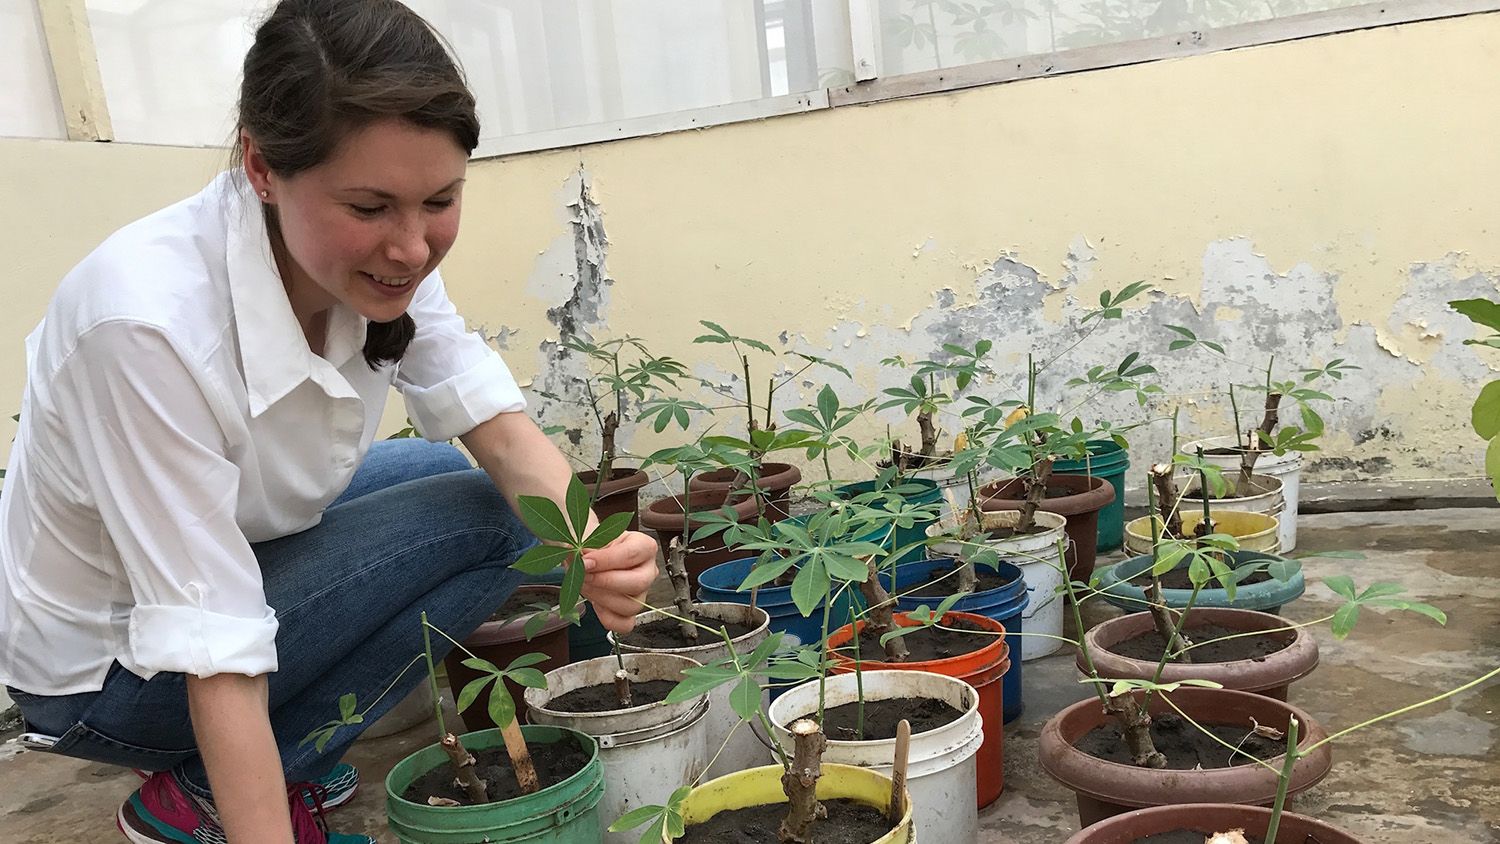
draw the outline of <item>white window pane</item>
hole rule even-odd
[[[253,38],[253,28],[270,5],[264,0],[85,0],[115,137],[124,142],[184,145],[221,145],[229,142],[234,123],[233,109],[238,93],[241,64]]]
[[[46,44],[35,0],[0,0],[0,90],[7,93],[0,97],[0,136],[62,139],[67,135]]]
[[[484,137],[515,135],[740,102],[825,87],[819,77],[848,75],[848,28],[844,0],[404,0],[448,37],[460,57],[479,102]]]
[[[1228,26],[1367,3],[1368,0],[1198,0],[980,0],[969,2],[950,0],[878,0],[881,23],[881,76],[890,76],[986,61]]]

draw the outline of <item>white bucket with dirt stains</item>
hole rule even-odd
[[[525,696],[531,723],[572,728],[598,740],[606,790],[599,806],[601,820],[606,827],[625,814],[646,805],[665,805],[673,791],[698,779],[709,763],[708,726],[709,699],[706,693],[680,703],[659,702],[604,712],[568,712],[547,708],[550,700],[578,689],[601,685],[612,688],[617,667],[615,657],[607,656],[569,665],[546,673],[547,689],[526,689]],[[667,654],[639,653],[622,655],[632,682],[659,680],[679,682],[685,669],[700,666],[694,659]],[[607,844],[637,844],[640,830],[617,833],[606,832],[601,840]]]
[[[1300,496],[1300,475],[1303,463],[1300,452],[1290,451],[1280,456],[1267,451],[1260,454],[1254,466],[1254,473],[1281,479],[1284,510],[1279,516],[1278,539],[1282,555],[1289,553],[1295,548],[1297,533],[1297,519]],[[1237,437],[1221,436],[1189,442],[1179,449],[1184,454],[1196,456],[1199,446],[1205,451],[1204,462],[1224,469],[1226,474],[1237,473],[1241,465],[1239,453],[1214,455],[1207,452],[1216,449],[1238,449]]]
[[[982,719],[978,711],[978,694],[971,685],[951,677],[920,671],[882,670],[861,672],[865,702],[895,699],[932,699],[944,701],[963,714],[944,726],[911,735],[908,755],[907,786],[912,803],[915,838],[927,842],[967,842],[978,841],[978,814],[975,793],[977,753],[983,741]],[[828,735],[823,761],[858,766],[889,776],[893,767],[895,739],[850,740]],[[767,712],[778,743],[791,755],[794,741],[786,726],[810,713],[816,718],[820,682],[812,679],[781,694]],[[858,701],[859,689],[854,672],[827,677],[825,705],[826,709]]]
[[[708,737],[710,758],[714,760],[705,779],[711,779],[763,764],[766,749],[754,733],[750,724],[742,721],[731,705],[729,697],[736,684],[727,683],[709,691]],[[750,632],[732,639],[735,650],[743,660],[769,636],[770,616],[762,609],[744,604],[721,602],[694,603],[699,623],[712,628],[714,622],[740,624],[751,628]],[[701,644],[677,648],[648,649],[621,642],[620,649],[627,653],[662,653],[688,657],[706,666],[729,656],[729,647],[722,638],[717,638],[700,629]],[[636,626],[671,617],[666,611],[653,610],[636,615]],[[762,690],[762,706],[769,704],[769,693]],[[610,642],[615,642],[615,633],[609,633]]]

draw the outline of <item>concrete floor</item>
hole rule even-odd
[[[1318,581],[1324,576],[1347,572],[1361,587],[1377,580],[1401,583],[1410,597],[1437,605],[1450,615],[1446,629],[1411,613],[1365,613],[1351,638],[1335,643],[1324,625],[1315,633],[1323,650],[1320,668],[1293,688],[1291,699],[1333,731],[1459,686],[1500,664],[1500,510],[1453,509],[1394,513],[1372,512],[1303,516],[1298,551],[1357,550],[1367,555],[1361,560],[1308,560],[1309,591],[1284,611],[1298,622],[1324,617],[1337,606],[1333,594]],[[1299,801],[1297,809],[1337,824],[1371,844],[1453,844],[1500,841],[1500,681],[1345,737],[1335,747],[1333,772]],[[0,843],[13,844],[120,840],[112,814],[138,782],[129,771],[21,750],[11,740],[0,746]],[[1070,654],[1060,653],[1026,664],[1026,712],[1007,732],[1005,795],[982,814],[984,844],[1055,844],[1077,829],[1072,795],[1040,772],[1035,755],[1037,734],[1049,714],[1088,693],[1077,681]],[[386,738],[361,741],[350,755],[367,782],[353,802],[332,816],[334,829],[394,840],[385,829],[381,779],[396,761],[432,739],[425,727]]]

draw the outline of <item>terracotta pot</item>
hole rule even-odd
[[[1116,493],[1113,485],[1106,479],[1098,476],[1068,475],[1057,474],[1052,476],[1047,485],[1069,489],[1071,494],[1044,499],[1039,509],[1066,517],[1066,531],[1071,541],[1067,556],[1069,580],[1087,582],[1094,569],[1097,549],[1099,512],[1114,501]],[[1024,503],[1024,485],[1021,479],[1014,478],[987,484],[979,489],[981,510],[992,512],[1020,510]]]
[[[864,671],[883,670],[925,671],[959,679],[974,687],[979,695],[978,710],[982,719],[983,740],[977,754],[976,796],[978,808],[983,808],[996,800],[1003,790],[1004,774],[1003,678],[1011,664],[1005,629],[997,620],[971,613],[949,612],[943,618],[967,621],[975,627],[995,633],[989,644],[967,654],[936,660],[889,663],[866,659],[859,663]],[[856,670],[850,646],[855,630],[854,625],[846,625],[828,636],[827,647],[835,662],[834,672],[845,673]],[[897,626],[907,627],[920,625],[904,612],[893,615]],[[867,622],[859,621],[860,629]]]
[[[1275,799],[1278,775],[1264,766],[1251,763],[1228,768],[1201,770],[1152,769],[1098,759],[1074,747],[1093,728],[1115,724],[1094,696],[1063,709],[1044,725],[1039,741],[1039,761],[1049,775],[1075,792],[1081,824],[1086,826],[1133,809],[1181,803],[1238,803],[1269,806]],[[1293,716],[1301,724],[1299,747],[1306,747],[1327,737],[1322,727],[1305,712],[1289,704],[1264,696],[1240,691],[1184,687],[1169,694],[1172,702],[1199,724],[1243,726],[1247,731],[1256,723],[1284,731]],[[1321,780],[1331,768],[1331,750],[1326,744],[1295,764],[1288,794],[1297,795]],[[1153,716],[1175,712],[1159,692],[1151,697],[1149,710]],[[1265,760],[1279,771],[1283,755]]]
[[[1247,835],[1264,836],[1272,814],[1269,808],[1229,804],[1191,804],[1161,806],[1127,812],[1089,826],[1067,839],[1066,844],[1132,844],[1142,837],[1186,830],[1207,837],[1216,832],[1242,828]],[[1314,818],[1283,811],[1277,836],[1278,844],[1362,844],[1359,838]]]
[[[671,539],[682,535],[684,516],[682,496],[669,496],[652,502],[641,513],[641,524],[655,532],[663,555],[667,553]],[[699,574],[711,567],[746,555],[726,547],[721,532],[688,543],[687,567],[692,593],[696,595]],[[723,490],[703,490],[690,493],[686,502],[693,515],[692,526],[694,530],[703,523],[696,514],[719,511],[724,505],[726,494]],[[733,505],[735,517],[741,524],[757,521],[758,513],[754,499],[748,499]]]
[[[593,509],[598,518],[602,520],[617,513],[628,512],[632,516],[627,530],[639,530],[639,490],[649,483],[649,476],[643,471],[624,468],[613,468],[608,479],[599,485],[599,490],[593,501]],[[576,473],[576,478],[593,494],[598,471],[589,470]]]
[[[789,517],[789,491],[802,477],[800,469],[790,464],[767,462],[762,464],[759,485],[765,492],[769,503],[770,517],[773,521],[780,521]],[[738,470],[725,468],[712,471],[693,476],[689,483],[689,491],[719,491],[726,496],[737,489],[734,480]]]
[[[1318,664],[1319,653],[1315,639],[1306,627],[1274,634],[1289,645],[1262,658],[1222,662],[1166,663],[1160,682],[1199,679],[1212,681],[1230,689],[1257,693],[1283,701],[1287,700],[1288,686],[1311,673]],[[1113,646],[1155,629],[1151,613],[1137,612],[1103,622],[1087,632],[1085,640],[1100,676],[1115,679],[1152,679],[1157,663],[1131,658],[1110,651]],[[1236,633],[1279,629],[1291,626],[1290,622],[1274,614],[1231,608],[1193,608],[1185,624],[1185,633],[1194,643],[1193,629],[1211,625],[1221,627]],[[1081,650],[1075,660],[1080,672],[1087,672]]]
[[[528,584],[517,587],[513,595],[534,596],[536,601],[550,603],[555,608],[537,635],[529,640],[525,637],[524,626],[534,613],[529,613],[508,622],[491,618],[463,640],[464,647],[479,657],[504,668],[521,655],[534,652],[545,653],[549,658],[535,667],[543,673],[569,664],[568,625],[555,610],[560,596],[560,587]],[[455,701],[467,683],[480,677],[481,673],[461,664],[468,656],[456,647],[444,659],[450,691]],[[487,713],[487,692],[460,715],[470,732],[497,727]],[[508,680],[506,684],[516,705],[517,717],[523,720],[526,710],[523,687]]]

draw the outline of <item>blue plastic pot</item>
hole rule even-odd
[[[984,616],[1000,622],[1006,630],[1007,646],[1012,654],[1021,654],[1023,613],[1029,602],[1029,596],[1021,569],[1013,564],[1001,561],[998,572],[1009,581],[999,588],[974,593],[956,602],[951,609]],[[896,571],[895,591],[899,611],[911,611],[922,605],[935,606],[942,598],[904,596],[899,594],[931,579],[936,574],[953,569],[955,559],[944,557],[901,564]],[[1014,658],[1003,678],[1003,716],[1005,724],[1012,721],[1023,712],[1022,659]]]
[[[916,521],[910,528],[897,527],[893,533],[892,542],[886,546],[892,549],[902,547],[926,540],[926,529],[937,521],[935,519]],[[904,485],[915,485],[923,487],[923,491],[907,498],[910,504],[933,504],[942,501],[942,493],[935,481],[922,478],[909,478],[899,482]],[[838,488],[834,493],[839,497],[847,500],[874,490],[877,482],[873,480],[849,484]],[[921,547],[913,547],[899,559],[899,564],[923,560],[925,549]]]
[[[1277,614],[1283,605],[1301,596],[1305,589],[1304,576],[1300,570],[1287,581],[1273,579],[1259,583],[1243,584],[1236,587],[1234,600],[1230,601],[1223,588],[1203,588],[1194,606],[1254,610]],[[1130,612],[1146,610],[1144,587],[1126,581],[1150,569],[1153,558],[1147,554],[1125,560],[1113,566],[1098,570],[1100,581],[1099,586],[1108,602]],[[1190,589],[1163,588],[1163,597],[1170,608],[1184,608],[1193,593]],[[1280,558],[1262,552],[1238,551],[1230,553],[1235,568],[1260,560]],[[1188,565],[1185,559],[1177,568]]]
[[[783,648],[793,648],[805,643],[818,643],[822,636],[822,603],[808,617],[802,616],[791,596],[791,587],[766,585],[758,589],[756,606],[766,611],[770,619],[769,630],[786,634],[782,644]],[[707,569],[700,575],[697,600],[701,602],[727,602],[749,605],[750,591],[737,591],[759,558],[749,557],[720,564]],[[856,589],[848,589],[838,596],[830,612],[830,632],[848,623],[864,604]],[[773,699],[779,695],[781,688],[773,688],[770,695]]]
[[[1124,502],[1125,498],[1124,477],[1130,465],[1128,452],[1112,440],[1092,440],[1087,443],[1089,459],[1061,460],[1054,463],[1053,473],[1073,475],[1090,475],[1106,479],[1115,489],[1116,496],[1113,501],[1099,512],[1098,525],[1097,551],[1102,554],[1122,547],[1124,534]]]

